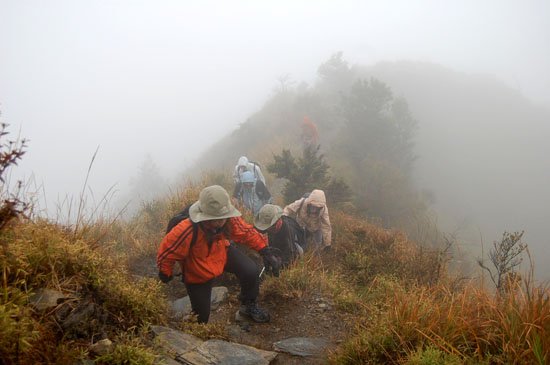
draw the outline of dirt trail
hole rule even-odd
[[[280,353],[277,358],[272,364],[316,364],[325,363],[328,352],[337,346],[346,333],[346,329],[344,321],[332,307],[325,298],[313,295],[296,299],[277,300],[273,298],[260,298],[260,305],[269,310],[271,317],[271,322],[263,324],[251,323],[248,331],[240,329],[235,323],[235,314],[239,306],[239,302],[237,298],[238,288],[230,288],[229,300],[212,314],[211,321],[215,323],[224,323],[232,329],[230,336],[233,341],[267,350],[273,350],[273,343],[285,339],[293,337],[316,337],[325,338],[330,342],[323,355],[319,357],[301,357]]]
[[[297,298],[278,298],[266,296],[260,286],[259,305],[269,311],[271,318],[270,323],[252,323],[245,329],[235,321],[235,315],[240,305],[238,298],[240,288],[235,276],[230,274],[224,274],[221,279],[217,280],[215,286],[222,285],[228,287],[228,299],[211,313],[210,323],[219,323],[224,325],[231,341],[267,350],[273,350],[273,343],[285,339],[293,337],[315,337],[328,339],[329,344],[321,357],[303,357],[280,353],[272,363],[274,365],[291,364],[322,364],[326,362],[327,355],[338,346],[348,333],[350,324],[334,307],[330,298],[314,293]],[[177,276],[172,282],[165,286],[165,292],[169,301],[178,299],[186,295],[185,286]],[[153,260],[149,258],[133,265],[132,270],[136,275],[156,277]],[[174,327],[177,328],[177,323],[173,323]]]

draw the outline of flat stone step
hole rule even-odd
[[[288,353],[293,355],[306,357],[307,356],[314,356],[322,354],[325,350],[328,343],[329,343],[327,339],[321,338],[295,337],[282,340],[274,343],[273,347],[275,351]]]
[[[220,364],[229,365],[267,365],[278,356],[276,352],[257,349],[253,347],[231,342],[215,339],[204,341],[194,336],[171,328],[160,326],[151,326],[152,331],[156,334],[160,346],[164,348],[166,355],[180,363],[190,365],[216,365]]]

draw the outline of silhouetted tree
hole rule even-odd
[[[289,150],[284,149],[280,155],[275,155],[272,163],[267,166],[269,172],[273,173],[280,178],[285,178],[288,180],[283,189],[283,196],[286,204],[300,198],[303,194],[317,188],[325,190],[329,202],[339,202],[346,201],[350,196],[350,190],[347,184],[341,179],[335,179],[331,180],[329,176],[329,166],[324,159],[324,155],[319,153],[319,146],[308,146],[303,150],[303,154],[301,158],[295,159],[292,155]]]
[[[167,184],[161,175],[158,167],[150,155],[147,155],[139,168],[137,176],[131,179],[130,183],[132,187],[131,193],[133,197],[138,199],[138,201],[146,201],[151,200],[160,194],[165,192]]]
[[[24,215],[30,207],[28,203],[21,200],[19,196],[22,186],[22,181],[17,182],[15,191],[9,191],[5,179],[5,173],[19,161],[25,153],[26,140],[11,140],[5,141],[5,137],[8,133],[5,129],[9,126],[4,123],[0,123],[0,231],[13,219]]]
[[[492,270],[484,263],[483,258],[478,259],[478,265],[489,273],[490,277],[499,293],[504,295],[506,286],[506,280],[515,275],[517,267],[521,264],[522,260],[521,254],[527,249],[527,245],[521,241],[524,231],[511,233],[504,232],[501,241],[493,241],[493,247],[489,253],[489,258],[494,267],[494,271]]]
[[[349,95],[343,99],[342,108],[345,124],[342,133],[341,142],[346,155],[357,168],[367,157],[380,161],[386,161],[393,166],[398,168],[404,172],[408,173],[415,158],[413,151],[414,144],[412,139],[416,128],[416,122],[410,115],[406,101],[402,99],[394,99],[390,87],[375,79],[368,80],[358,80],[353,86]]]

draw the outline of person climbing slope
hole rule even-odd
[[[241,213],[231,204],[229,196],[224,187],[214,185],[205,188],[200,192],[199,200],[189,207],[189,217],[178,223],[163,239],[157,252],[157,262],[160,280],[166,283],[173,279],[173,267],[177,261],[181,265],[183,278],[191,303],[193,312],[198,315],[198,323],[205,323],[209,321],[211,293],[213,281],[224,272],[234,273],[239,280],[241,288],[239,313],[257,322],[268,322],[270,318],[269,313],[257,305],[257,299],[259,292],[259,270],[254,261],[239,250],[232,241],[236,241],[258,251],[268,265],[277,267],[278,262],[267,245],[266,238],[240,217]]]
[[[265,184],[266,183],[265,178],[258,163],[247,160],[249,159],[245,156],[241,156],[238,160],[238,162],[234,169],[233,173],[233,177],[235,184],[240,183],[242,174],[246,171],[251,171],[254,175],[255,178],[261,181]]]
[[[260,208],[266,204],[271,202],[272,198],[270,193],[263,182],[260,180],[255,178],[253,173],[250,171],[245,171],[241,176],[241,181],[236,184],[233,195],[236,201],[240,202],[243,206],[251,211],[255,215],[259,212]]]
[[[273,250],[273,255],[281,260],[281,268],[287,267],[297,258],[302,256],[305,248],[305,232],[292,217],[283,215],[283,209],[277,205],[267,204],[261,208],[259,212],[254,218],[254,226],[262,233],[266,233],[268,237],[268,244]],[[278,272],[273,272],[277,276]]]
[[[316,249],[322,249],[326,250],[330,249],[332,236],[332,230],[324,190],[315,189],[308,195],[286,206],[282,213],[295,219],[301,227],[305,229],[307,241],[307,246]]]

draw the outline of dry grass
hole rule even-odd
[[[0,258],[2,269],[2,282],[3,294],[0,304],[0,325],[1,338],[9,341],[0,340],[0,354],[5,363],[39,363],[43,361],[61,363],[73,361],[85,351],[85,345],[69,345],[64,338],[64,333],[56,323],[54,315],[59,307],[47,312],[37,312],[27,305],[29,296],[39,288],[51,288],[62,292],[71,299],[66,303],[71,308],[77,308],[78,304],[93,301],[106,316],[102,332],[113,333],[150,322],[163,323],[166,309],[159,300],[162,296],[160,285],[157,280],[145,279],[137,281],[132,280],[124,265],[108,247],[92,248],[84,240],[74,240],[72,232],[64,230],[57,226],[44,221],[36,221],[13,226],[0,232],[1,247]]]
[[[426,349],[431,349],[422,356],[434,356],[434,349],[439,352],[439,356],[460,359],[461,363],[524,364],[545,364],[550,356],[550,305],[547,287],[518,287],[516,292],[505,297],[495,296],[473,285],[469,285],[458,291],[452,291],[447,285],[439,284],[431,287],[421,286],[410,288],[395,286],[384,302],[384,309],[375,322],[362,319],[357,326],[355,335],[344,345],[333,359],[334,363],[404,363],[410,358],[419,358]]]
[[[186,319],[181,322],[178,329],[184,332],[195,336],[203,340],[215,339],[230,340],[228,335],[224,324],[220,323],[199,323]]]
[[[319,254],[308,253],[282,272],[279,278],[268,277],[262,284],[262,294],[279,301],[306,297],[312,294],[321,294],[335,302],[334,310],[346,313],[353,321],[353,333],[329,359],[336,364],[443,364],[469,363],[474,364],[544,364],[550,360],[550,303],[548,287],[532,285],[532,280],[513,283],[504,295],[496,295],[472,284],[460,286],[446,278],[446,256],[440,250],[423,248],[412,242],[401,232],[385,229],[361,219],[331,209],[334,236],[332,252]],[[0,232],[0,262],[2,266],[2,296],[0,303],[0,355],[4,364],[33,363],[50,363],[71,364],[87,354],[87,347],[95,334],[70,340],[56,324],[52,316],[56,310],[40,314],[28,306],[29,295],[38,288],[53,288],[70,295],[72,308],[89,299],[98,304],[108,319],[108,326],[102,328],[115,342],[114,352],[96,359],[100,364],[153,363],[156,359],[155,349],[149,348],[147,334],[131,330],[144,327],[149,323],[165,323],[166,306],[162,286],[156,278],[132,278],[127,264],[142,276],[144,261],[153,260],[169,219],[186,205],[195,202],[202,187],[227,180],[228,175],[214,175],[173,193],[167,198],[144,204],[140,212],[129,222],[102,220],[81,223],[78,231],[40,220],[11,225]],[[202,338],[226,338],[224,325],[202,325],[186,322],[179,328]],[[251,223],[252,215],[245,213],[244,218]]]
[[[342,271],[347,273],[359,284],[366,286],[378,275],[394,276],[404,281],[419,284],[432,284],[437,282],[445,272],[446,257],[441,249],[431,249],[420,246],[409,240],[403,232],[384,229],[365,220],[339,212],[333,212],[331,216],[334,238],[338,244],[333,245]]]

